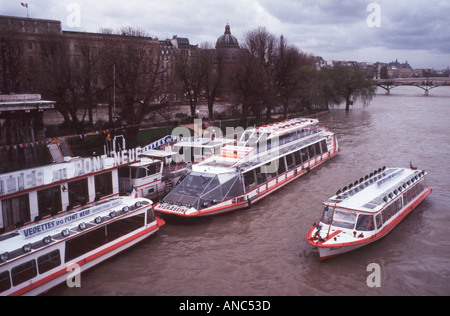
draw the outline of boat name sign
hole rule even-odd
[[[81,219],[82,218],[117,206],[122,204],[122,200],[116,200],[111,202],[92,207],[88,209],[82,210],[76,213],[69,214],[61,217],[55,218],[51,220],[44,223],[35,225],[28,228],[23,229],[19,231],[24,238],[30,238],[34,236],[67,224]]]
[[[58,169],[54,168],[49,173],[43,168],[26,170],[0,175],[0,196],[17,192],[70,179],[71,178],[120,166],[124,164],[131,163],[137,161],[137,149],[130,149],[118,153],[114,153],[113,157],[109,158],[105,155],[96,157],[83,158],[72,161],[73,171],[70,171],[70,164],[64,163],[58,164],[62,167]],[[51,178],[45,177],[46,172],[51,174]]]

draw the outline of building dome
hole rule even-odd
[[[239,45],[237,39],[232,35],[231,34],[230,27],[227,23],[225,30],[224,35],[220,36],[217,41],[216,44],[216,49],[221,48],[239,48]]]

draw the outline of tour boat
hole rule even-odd
[[[134,189],[138,195],[152,199],[158,199],[162,198],[171,191],[180,178],[188,172],[189,165],[197,163],[214,154],[222,147],[226,144],[233,142],[233,140],[222,138],[198,138],[194,137],[186,138],[179,138],[167,136],[154,144],[167,147],[157,147],[151,144],[137,150],[138,161],[119,169],[119,188],[123,191],[130,192]],[[161,140],[166,140],[165,144]]]
[[[135,149],[114,154],[111,158],[106,155],[94,157],[64,157],[64,162],[55,163],[34,168],[0,174],[0,234],[67,212],[72,211],[87,205],[106,199],[119,196],[119,187],[118,170],[137,161]]]
[[[385,236],[395,227],[432,192],[431,188],[427,187],[425,179],[427,173],[416,168],[383,168],[378,169],[340,190],[323,205],[323,215],[319,223],[314,223],[307,233],[306,237],[309,244],[318,248],[321,260],[354,250],[377,240]]]
[[[179,184],[155,206],[155,211],[187,217],[212,215],[248,207],[268,195],[320,165],[340,152],[336,135],[319,124],[318,120],[298,118],[259,127],[248,128],[241,136],[238,141],[237,137],[233,145],[227,144],[219,148],[218,152],[198,163],[192,165],[190,173],[180,180]]]
[[[152,201],[144,198],[131,197],[117,197],[104,200],[83,207],[79,209],[49,218],[0,235],[0,295],[38,295],[64,282],[73,281],[79,273],[88,269],[138,243],[157,231],[165,222],[154,216]]]

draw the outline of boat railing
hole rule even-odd
[[[253,147],[247,147],[237,146],[227,145],[229,146],[222,147],[220,153],[221,157],[226,158],[231,158],[240,160],[250,154],[254,149]]]
[[[269,162],[299,148],[306,146],[313,142],[317,141],[323,136],[315,136],[319,132],[314,132],[302,137],[297,138],[289,142],[276,144],[272,143],[270,148],[260,149],[254,150],[257,148],[249,147],[244,147],[251,149],[248,154],[239,159],[235,162],[233,166],[256,165],[265,162]],[[311,137],[306,138],[306,136],[312,136]]]

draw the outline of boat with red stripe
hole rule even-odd
[[[129,196],[131,197],[118,197],[99,201],[76,210],[64,213],[17,229],[0,235],[0,296],[39,295],[60,284],[78,277],[83,272],[136,244],[158,231],[165,223],[159,218],[154,216],[152,201],[141,197]]]
[[[186,217],[213,215],[245,208],[258,201],[312,170],[338,154],[340,150],[335,134],[319,124],[317,119],[297,118],[258,127],[252,127],[243,132],[239,140],[236,135],[234,144],[228,144],[220,148],[220,151],[197,164],[192,165],[190,173],[180,181],[176,187],[155,206],[155,211],[163,213]]]
[[[323,212],[322,219],[308,230],[306,236],[308,243],[317,248],[321,259],[322,260],[357,249],[378,240],[386,235],[394,228],[431,193],[432,189],[426,185],[426,171],[419,170],[415,167],[407,168],[388,168],[384,167],[378,169],[340,190],[323,205]]]

